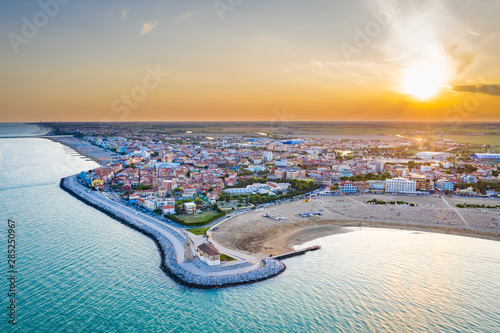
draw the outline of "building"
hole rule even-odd
[[[265,152],[263,155],[262,160],[265,162],[271,161],[273,158],[273,153],[271,152]]]
[[[420,159],[427,160],[442,160],[448,158],[452,156],[452,154],[443,152],[421,152],[416,154],[416,157]]]
[[[277,179],[281,179],[282,180],[286,179],[286,172],[287,174],[286,170],[282,169],[278,169],[276,170],[275,171],[275,175]]]
[[[104,183],[101,179],[93,179],[91,182],[91,186],[96,188],[101,187],[103,187]]]
[[[382,173],[384,169],[384,162],[382,161],[370,161],[368,164],[368,166],[373,172],[378,173]]]
[[[477,179],[476,176],[472,175],[464,174],[460,176],[460,179],[461,183],[467,184],[468,183],[476,183]]]
[[[212,245],[207,243],[203,243],[197,247],[197,251],[196,251],[201,261],[210,266],[215,266],[220,264],[220,252]]]
[[[453,191],[454,187],[454,183],[450,181],[444,180],[441,179],[436,182],[436,188],[440,191],[447,191],[445,190]]]
[[[279,167],[286,167],[288,166],[288,162],[287,159],[283,159],[275,161],[275,165]]]
[[[499,162],[500,160],[500,154],[479,153],[474,153],[476,154],[472,154],[471,157],[472,159],[481,162]]]
[[[421,177],[412,177],[412,181],[413,179],[416,183],[416,190],[419,191],[425,191],[427,192],[431,190],[432,185],[431,180]]]
[[[395,193],[416,193],[416,181],[414,180],[409,180],[405,178],[398,177],[396,178],[386,180],[386,192]]]
[[[286,171],[286,179],[300,179],[305,178],[306,174],[306,172],[305,170],[297,169],[291,169]]]
[[[339,184],[339,188],[340,192],[347,194],[353,193],[357,193],[357,188],[355,184],[351,182],[345,181],[341,181]]]
[[[265,167],[258,165],[254,165],[250,166],[244,169],[251,171],[251,172],[255,172],[264,171],[265,169]]]
[[[172,163],[173,161],[173,155],[171,154],[167,154],[162,157],[162,162],[167,163]]]
[[[149,210],[153,211],[157,208],[156,201],[155,201],[152,199],[146,199],[143,204],[144,208],[148,209]]]
[[[376,180],[372,180],[367,182],[369,185],[370,191],[372,192],[376,192],[380,193],[385,191],[386,182],[384,181]]]
[[[196,204],[193,202],[185,202],[183,206],[184,206],[184,211],[185,209],[186,214],[191,214],[191,215],[196,213]]]
[[[338,172],[341,174],[341,177],[351,177],[353,176],[353,172],[349,169],[343,169]]]
[[[175,206],[175,198],[157,198],[155,199],[157,208],[167,205]]]
[[[282,142],[282,144],[288,145],[303,144],[305,141],[302,139],[290,139],[292,140],[287,140]]]
[[[162,210],[163,214],[173,214],[177,213],[175,211],[175,206],[169,205],[164,205],[166,206],[162,206]]]
[[[358,182],[354,182],[355,187],[356,185],[357,191],[358,192],[369,192],[370,190],[370,184],[364,181],[356,181]]]

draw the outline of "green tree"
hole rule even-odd
[[[203,203],[203,202],[198,196],[194,201],[197,206],[201,206]]]

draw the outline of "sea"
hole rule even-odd
[[[351,232],[321,238],[303,245],[322,245],[321,250],[286,260],[287,270],[277,277],[254,284],[214,290],[199,290],[178,285],[161,271],[159,254],[153,241],[79,201],[59,188],[59,178],[97,167],[96,163],[58,143],[42,138],[0,138],[0,234],[2,275],[1,282],[0,332],[500,332],[500,242],[452,235],[389,229],[353,228]],[[0,124],[0,136],[29,136],[39,131],[36,126]],[[15,221],[15,274],[9,273],[7,251],[8,219]],[[15,324],[9,323],[10,300],[15,299]],[[8,296],[13,287],[16,296]],[[8,279],[15,276],[14,286]]]

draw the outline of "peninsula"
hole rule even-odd
[[[56,135],[49,138],[72,148],[99,163],[99,167],[61,180],[61,188],[84,202],[154,239],[162,258],[161,268],[178,283],[197,288],[217,288],[264,280],[282,273],[286,267],[278,258],[297,249],[297,245],[331,234],[353,231],[361,227],[401,228],[454,234],[500,240],[500,203],[497,199],[500,188],[497,147],[489,147],[490,153],[481,145],[455,142],[451,139],[441,142],[430,139],[412,138],[412,131],[383,136],[370,134],[346,137],[302,133],[301,137],[283,137],[278,133],[249,133],[247,128],[231,127],[231,133],[205,133],[211,127],[196,130],[199,124],[184,133],[174,133],[167,123],[145,131],[150,124],[59,124],[51,124]]]

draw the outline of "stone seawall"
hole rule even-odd
[[[160,268],[176,282],[185,286],[196,288],[205,289],[221,288],[252,283],[265,280],[275,276],[283,272],[287,268],[281,261],[270,258],[262,259],[264,265],[251,271],[231,274],[229,270],[226,275],[213,276],[203,275],[197,275],[181,267],[177,261],[177,256],[174,245],[166,236],[156,230],[110,208],[88,197],[84,197],[74,190],[67,183],[70,177],[60,179],[60,185],[61,189],[90,206],[100,211],[114,219],[138,231],[152,239],[155,243],[160,254],[161,260]]]

